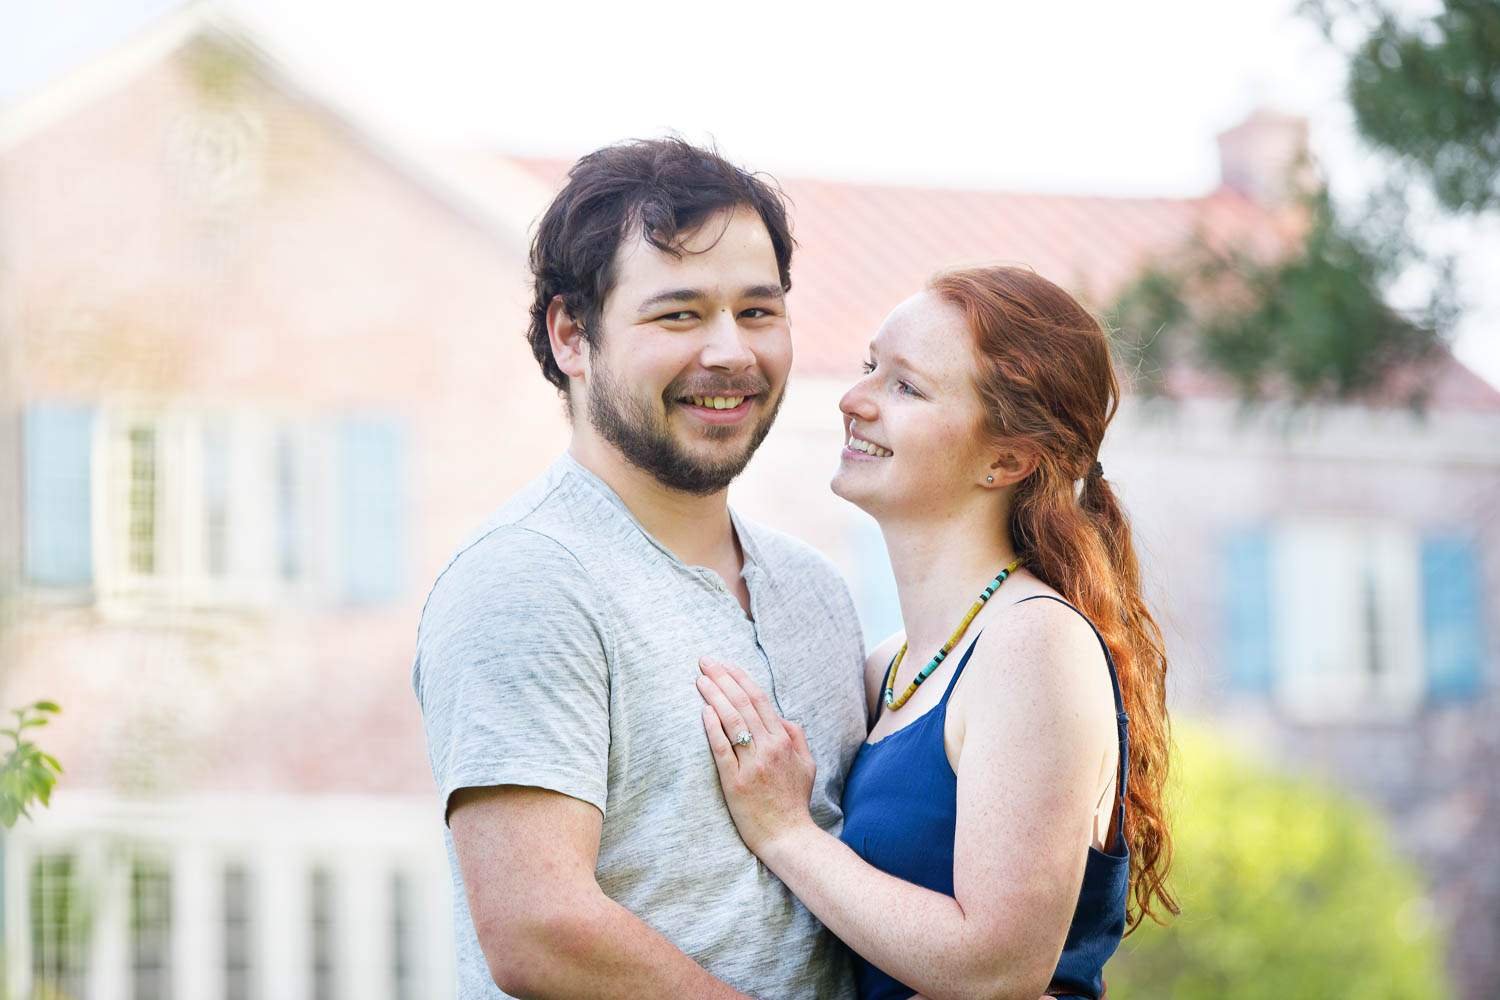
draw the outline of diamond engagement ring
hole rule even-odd
[[[734,745],[741,747],[747,747],[751,745],[753,741],[752,735],[747,731],[741,729],[736,735],[733,741]]]

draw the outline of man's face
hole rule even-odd
[[[723,489],[741,472],[769,430],[781,402],[792,356],[788,321],[774,249],[764,224],[752,209],[740,208],[712,217],[684,240],[681,259],[662,253],[638,236],[622,245],[616,255],[616,284],[603,306],[602,328],[586,355],[586,412],[591,426],[630,462],[673,490],[704,495]]]

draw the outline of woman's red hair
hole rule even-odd
[[[1139,564],[1126,515],[1095,465],[1105,431],[1119,406],[1119,389],[1104,328],[1069,293],[1029,270],[1015,267],[983,267],[945,271],[931,281],[930,289],[965,315],[980,362],[976,385],[984,405],[986,430],[995,440],[1026,446],[1039,458],[1036,469],[1016,486],[1010,517],[1011,538],[1028,569],[1080,609],[1097,626],[1115,661],[1130,727],[1125,837],[1130,850],[1133,905],[1127,923],[1132,931],[1146,915],[1160,921],[1154,903],[1175,914],[1179,908],[1166,883],[1173,848],[1163,802],[1171,739],[1165,693],[1166,661],[1161,631],[1141,597]]]

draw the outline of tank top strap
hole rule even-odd
[[[1102,635],[1092,621],[1075,606],[1063,598],[1048,594],[1040,594],[1013,602],[1018,604],[1037,599],[1053,600],[1071,609],[1086,622],[1094,633],[1104,653],[1112,688],[1117,718],[1117,730],[1119,749],[1119,768],[1117,793],[1118,813],[1117,829],[1119,840],[1123,844],[1129,769],[1128,742],[1128,728],[1129,718],[1124,706],[1122,693],[1116,667],[1111,653]]]
[[[982,628],[969,644],[958,663],[939,703],[939,707],[945,706],[957,682],[969,660],[983,632]]]
[[[967,663],[983,631],[982,628],[969,645],[958,662],[941,699],[936,707],[932,711],[938,711],[944,709],[952,692],[954,685]],[[886,708],[883,697],[878,697],[875,714],[869,724],[871,729],[886,712]],[[891,666],[896,662],[894,654],[883,675],[888,678]]]

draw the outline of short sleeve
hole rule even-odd
[[[433,585],[419,624],[413,683],[421,707],[431,765],[446,816],[452,794],[458,789],[512,784],[546,788],[605,809],[610,733],[608,635],[591,580],[573,555],[558,542],[523,527],[499,527],[459,554]]]

